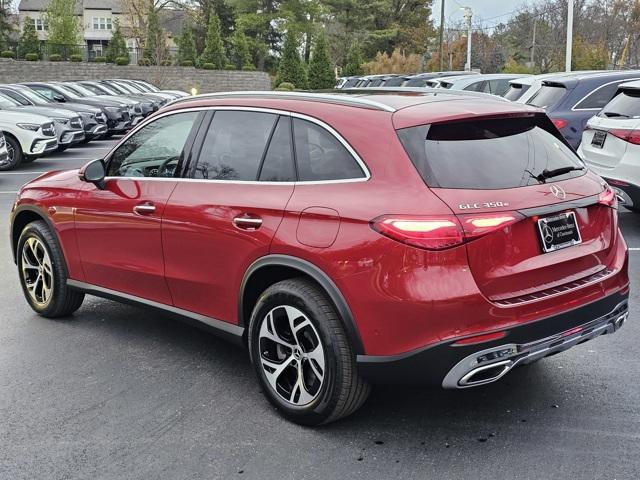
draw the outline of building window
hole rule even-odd
[[[94,30],[112,30],[112,19],[110,18],[98,17],[93,17],[92,21]]]
[[[35,30],[40,31],[44,31],[48,30],[48,24],[45,20],[41,18],[33,19],[34,18],[29,18],[30,23],[34,26]]]

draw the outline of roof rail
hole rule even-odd
[[[227,98],[250,97],[265,97],[279,99],[277,98],[285,99],[289,98],[338,104],[384,111],[394,113],[396,109],[388,105],[371,100],[352,96],[336,94],[301,92],[269,91],[234,91],[232,92],[222,92],[203,94],[176,99],[166,104],[165,107],[188,101],[206,98]]]
[[[386,87],[352,87],[338,90],[341,92],[357,94],[393,93],[412,93],[435,94],[458,96],[466,96],[482,98],[489,98],[494,100],[508,102],[510,103],[511,101],[502,97],[488,93],[464,90],[455,90],[444,88],[420,87],[404,87],[400,86],[396,87]]]

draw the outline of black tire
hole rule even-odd
[[[9,152],[9,157],[6,162],[0,162],[0,171],[4,171],[11,170],[18,167],[22,163],[23,159],[23,152],[20,143],[16,140],[6,134],[5,139],[7,144],[7,148]]]
[[[32,309],[42,316],[49,318],[55,318],[67,316],[73,313],[82,305],[85,293],[69,288],[66,283],[68,276],[62,251],[55,236],[44,221],[35,221],[25,226],[20,235],[17,246],[17,261],[20,280],[24,295]],[[51,271],[49,275],[51,291],[48,300],[41,302],[36,301],[29,292],[26,275],[23,271],[23,267],[29,262],[29,258],[25,259],[23,255],[25,244],[32,239],[36,239],[36,244],[42,245],[50,260]]]
[[[356,363],[356,356],[346,334],[341,320],[333,304],[325,292],[313,282],[303,278],[295,278],[276,283],[263,292],[253,309],[248,334],[250,356],[263,391],[271,403],[288,419],[302,425],[315,426],[332,422],[349,415],[357,410],[366,400],[370,392],[370,386],[358,374]],[[316,396],[308,404],[296,405],[288,401],[269,383],[263,362],[267,357],[270,340],[260,339],[262,325],[269,313],[273,312],[274,323],[276,311],[284,306],[292,307],[303,314],[313,327],[300,328],[297,335],[304,336],[311,332],[319,337],[324,354],[323,379],[318,380],[322,383],[313,395],[304,386],[306,395]],[[293,353],[281,353],[289,358],[281,362],[282,366],[291,358],[294,365],[285,369],[276,378],[281,378],[289,368],[302,373],[306,361],[308,372],[310,359],[306,358],[294,357]],[[295,385],[289,390],[295,398]]]
[[[69,147],[68,143],[67,145],[58,145],[56,152],[63,152],[69,148]]]
[[[30,156],[24,155],[22,159],[22,164],[31,163],[37,159],[39,157],[34,156]]]

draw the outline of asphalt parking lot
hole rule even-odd
[[[63,321],[46,320],[35,315],[24,301],[10,253],[7,217],[19,186],[44,171],[77,167],[106,153],[114,141],[101,141],[41,159],[0,176],[0,263],[2,324],[0,328],[0,479],[200,479],[235,478],[276,479],[447,479],[470,478],[515,479],[636,479],[640,477],[640,334],[637,284],[640,278],[640,216],[621,210],[621,226],[631,250],[631,320],[615,335],[598,339],[514,372],[498,383],[465,391],[391,387],[377,388],[363,408],[346,420],[315,430],[288,423],[277,416],[260,392],[245,352],[191,326],[129,306],[89,296],[74,318]]]

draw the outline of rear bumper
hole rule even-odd
[[[360,373],[370,381],[389,383],[417,383],[438,384],[446,388],[465,388],[493,382],[501,378],[517,365],[529,363],[543,357],[555,354],[601,335],[616,332],[627,319],[629,287],[588,304],[547,318],[508,329],[505,336],[497,340],[474,344],[454,345],[458,339],[449,340],[404,354],[392,356],[376,356],[358,355],[357,362]]]

